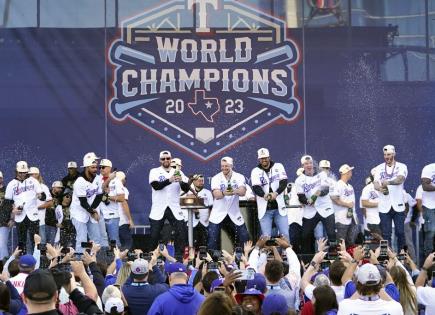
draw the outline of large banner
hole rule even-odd
[[[408,165],[409,176],[404,186],[411,192],[417,187],[422,166],[433,161],[435,153],[433,136],[435,132],[433,99],[435,88],[430,82],[382,82],[383,65],[388,57],[388,27],[359,27],[350,34],[347,28],[324,28],[288,29],[284,21],[269,13],[237,1],[223,0],[176,0],[163,2],[160,6],[142,10],[121,22],[121,28],[91,29],[57,28],[0,28],[0,168],[7,182],[13,178],[15,163],[22,159],[39,168],[47,184],[66,175],[66,162],[74,159],[80,166],[84,153],[92,151],[113,161],[114,167],[127,173],[127,185],[130,191],[130,202],[136,224],[147,224],[151,197],[148,175],[150,169],[159,165],[159,151],[168,150],[182,161],[185,174],[203,173],[208,179],[220,171],[219,160],[223,155],[234,157],[236,171],[248,176],[257,163],[256,151],[263,146],[269,149],[273,160],[283,163],[291,180],[295,179],[295,172],[304,153],[311,154],[316,160],[327,159],[331,161],[333,171],[337,174],[341,164],[347,163],[356,167],[351,181],[358,194],[370,169],[383,161],[382,148],[385,144],[395,144],[398,160]]]

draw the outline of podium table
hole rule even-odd
[[[194,241],[193,240],[193,216],[195,211],[196,213],[199,209],[203,209],[205,208],[204,206],[196,205],[185,205],[180,208],[188,211],[188,242],[189,248],[193,248]]]

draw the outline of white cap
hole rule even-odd
[[[110,297],[106,302],[104,306],[104,311],[107,313],[111,313],[112,308],[115,307],[116,307],[116,312],[118,313],[122,313],[124,310],[124,305],[122,299],[121,299],[117,297]]]
[[[221,162],[225,162],[231,165],[233,165],[233,159],[230,157],[226,156],[226,157],[221,158]]]
[[[82,167],[88,167],[94,165],[92,164],[97,164],[97,157],[94,155],[88,153],[88,154],[85,155],[83,159],[83,163]]]
[[[312,156],[308,155],[303,155],[305,156],[302,156],[301,160],[301,164],[305,164],[303,163],[307,161],[311,161],[313,160]]]
[[[319,163],[319,167],[322,168],[330,168],[330,161],[326,160],[321,160]]]
[[[93,152],[87,152],[89,153],[85,154],[85,157],[89,157],[90,160],[91,156],[94,160],[98,160],[101,158],[99,157]]]
[[[100,162],[100,166],[111,167],[112,167],[112,162],[110,160],[106,159],[102,159]]]
[[[139,259],[135,259],[131,265],[131,271],[134,277],[135,276],[142,276],[148,273],[149,269],[149,265],[147,260],[140,258]]]
[[[298,168],[296,172],[296,175],[299,176],[303,174],[304,170],[303,168]]]
[[[172,158],[171,164],[173,164],[177,166],[180,166],[181,168],[182,164],[182,160],[178,158]]]
[[[262,148],[257,151],[258,155],[258,159],[263,158],[265,158],[270,157],[269,150],[265,148]]]
[[[339,169],[339,173],[341,174],[345,174],[354,169],[355,168],[348,165],[349,164],[346,164],[342,165]]]
[[[25,161],[19,161],[18,163],[17,161],[16,167],[16,171],[18,172],[22,172],[22,173],[26,172],[27,173],[29,171],[27,162]]]
[[[28,174],[40,174],[40,172],[38,168],[36,167],[30,167],[28,171]]]
[[[378,269],[375,265],[368,263],[366,263],[360,267],[357,273],[357,281],[362,284],[365,285],[377,285],[381,281],[381,277],[380,273]]]
[[[70,161],[69,163],[68,161],[67,168],[77,168],[77,163],[74,161]]]
[[[365,185],[367,185],[371,183],[372,181],[370,177],[367,177],[365,180]]]
[[[167,155],[169,155],[169,157],[172,157],[170,151],[164,150],[166,151],[161,151],[159,155],[159,157],[160,159],[166,156]]]
[[[3,178],[3,174],[0,170],[0,178]]]
[[[52,184],[52,188],[62,188],[64,187],[62,182],[60,181],[54,181]]]
[[[384,145],[383,152],[386,153],[390,153],[394,154],[396,153],[395,151],[395,147],[392,145],[386,145],[385,147]]]
[[[123,180],[126,178],[126,174],[125,173],[121,171],[117,171],[116,174],[116,178],[117,178],[122,181]]]

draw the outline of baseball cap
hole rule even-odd
[[[112,167],[112,162],[110,160],[106,159],[102,159],[100,162],[100,166],[111,167]]]
[[[313,161],[313,160],[312,156],[308,155],[305,155],[301,157],[301,164],[304,164],[304,162],[309,161]]]
[[[175,263],[167,264],[165,265],[165,269],[166,273],[171,274],[176,272],[185,273],[187,272],[187,270],[185,265],[179,262],[173,262]]]
[[[28,254],[24,255],[19,258],[19,267],[26,269],[34,267],[36,264],[36,260],[32,255]]]
[[[270,157],[269,150],[265,148],[262,148],[257,151],[258,157],[258,159],[263,158],[265,158]]]
[[[244,296],[250,295],[253,296],[258,296],[262,302],[264,300],[264,296],[263,293],[256,289],[252,288],[248,289],[246,289],[243,293],[239,293],[235,295],[235,298],[238,304],[241,304],[242,301]]]
[[[303,168],[298,168],[296,172],[296,175],[299,176],[303,174],[304,170]]]
[[[53,277],[50,271],[45,269],[37,269],[29,274],[26,279],[24,285],[23,294],[29,299],[36,302],[41,301],[46,301],[54,297],[57,291],[57,286]]]
[[[159,157],[160,159],[164,157],[165,155],[169,155],[169,157],[172,157],[170,151],[164,150],[166,151],[161,151],[159,155]]]
[[[330,161],[326,160],[321,160],[319,163],[319,167],[324,168],[330,168]]]
[[[126,178],[126,174],[125,173],[121,171],[117,171],[116,174],[116,178],[117,178],[122,181],[123,180]]]
[[[377,285],[381,281],[381,277],[380,273],[378,269],[375,265],[369,263],[362,265],[359,269],[357,275],[357,281],[362,284],[365,285]]]
[[[16,171],[18,172],[22,172],[22,173],[26,172],[27,173],[29,171],[27,162],[25,161],[19,161],[18,163],[17,161],[16,167]]]
[[[231,157],[225,156],[227,157],[223,157],[221,160],[221,162],[226,162],[231,165],[233,165],[233,159]]]
[[[212,282],[210,288],[210,292],[213,292],[215,288],[223,285],[224,279],[225,278],[218,278],[213,281]]]
[[[140,258],[135,260],[134,260],[131,266],[131,274],[133,278],[141,278],[148,273],[149,270],[148,261]]]
[[[171,162],[171,166],[173,164],[177,166],[182,166],[182,160],[178,158],[173,158]]]
[[[288,314],[288,308],[286,300],[283,294],[273,293],[268,295],[267,295],[262,304],[262,314],[265,315],[275,314],[286,315]]]
[[[28,173],[29,174],[40,174],[40,172],[38,168],[36,167],[30,167]]]
[[[94,165],[92,164],[97,164],[97,162],[98,158],[93,154],[88,153],[88,154],[85,155],[83,159],[83,163],[82,167],[88,167]]]
[[[265,293],[267,287],[266,286],[266,279],[264,275],[260,273],[256,273],[254,276],[254,279],[250,280],[247,280],[246,288],[248,289],[253,288],[258,290],[263,293]]]
[[[345,174],[354,169],[355,168],[348,165],[349,164],[346,164],[342,165],[339,169],[339,173],[341,174]]]
[[[116,297],[110,297],[106,302],[104,306],[104,311],[107,313],[111,313],[113,307],[115,307],[117,313],[122,313],[124,310],[124,304],[122,300],[120,298]]]
[[[101,158],[99,157],[93,152],[89,152],[85,154],[85,157],[94,158],[92,159],[98,160]]]
[[[385,145],[383,148],[383,152],[386,153],[391,153],[395,154],[395,147],[392,145]]]
[[[64,187],[62,182],[60,181],[54,181],[52,184],[52,188],[62,188]]]
[[[77,168],[77,163],[75,161],[71,161],[67,163],[67,168]]]
[[[3,178],[3,174],[0,170],[0,178]]]
[[[330,286],[331,284],[329,278],[325,274],[321,273],[319,273],[315,278],[313,284],[316,287],[324,285]]]

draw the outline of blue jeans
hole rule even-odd
[[[0,227],[0,260],[1,260],[5,257],[9,257],[8,243],[9,237],[10,228],[8,227]]]
[[[388,213],[379,213],[380,218],[381,222],[380,223],[382,232],[382,236],[384,240],[388,240],[390,247],[391,245],[392,225],[392,221],[394,221],[395,229],[395,234],[397,238],[397,247],[396,252],[400,251],[406,243],[405,242],[404,221],[406,217],[405,211],[400,212],[396,212],[392,207]]]
[[[106,229],[106,225],[105,220],[102,215],[101,215],[98,223],[100,232],[100,243],[101,247],[107,247],[109,246],[108,241],[108,237]]]
[[[284,236],[288,241],[289,239],[289,232],[288,220],[287,215],[283,216],[279,213],[278,209],[274,209],[272,210],[266,210],[266,211],[262,219],[259,219],[262,232],[262,235],[272,236],[272,226],[274,221],[276,223],[275,224],[279,231],[279,234]]]
[[[230,236],[233,240],[236,247],[243,247],[245,242],[247,242],[250,238],[250,237],[245,224],[238,226],[232,222],[228,215],[227,215],[223,221],[218,224],[214,224],[210,222],[208,228],[208,249],[220,249],[220,234],[222,227],[228,232]]]
[[[133,244],[133,241],[129,224],[124,224],[119,227],[119,234],[121,246],[122,251],[123,250],[128,249],[132,249],[131,248]]]
[[[41,238],[41,242],[42,244],[46,244],[47,240],[46,239],[46,225],[44,224],[45,225],[40,225],[39,228],[39,235]]]
[[[50,225],[45,225],[45,231],[46,239],[46,243],[49,243],[54,246],[55,242],[55,239],[57,231],[57,227],[49,226]]]
[[[116,240],[116,243],[119,248],[121,245],[119,235],[119,224],[120,218],[113,218],[111,219],[106,219],[105,222],[106,229],[109,241],[110,240]]]
[[[78,253],[83,253],[83,248],[81,247],[81,243],[83,242],[87,242],[88,240],[88,236],[89,234],[89,239],[95,242],[96,243],[101,244],[101,240],[100,231],[99,225],[97,223],[93,223],[89,220],[87,223],[83,223],[78,221],[74,218],[72,218],[72,222],[75,228],[76,232],[76,242],[75,251]]]
[[[429,254],[433,252],[433,239],[435,235],[435,209],[430,209],[423,206],[423,217],[425,221],[423,229],[424,231],[424,257],[427,257]]]

